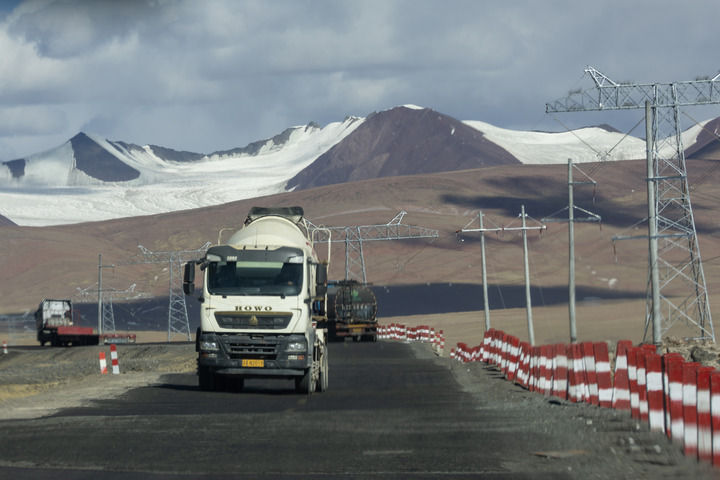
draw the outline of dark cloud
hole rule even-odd
[[[112,139],[164,145],[176,149],[205,152],[236,147],[274,135],[289,126],[315,121],[322,124],[407,103],[427,106],[460,119],[479,119],[502,127],[555,130],[595,123],[611,123],[606,117],[567,113],[559,119],[544,115],[544,103],[565,96],[570,89],[590,86],[582,71],[590,63],[613,78],[643,82],[682,80],[717,73],[715,48],[712,42],[714,0],[701,0],[679,7],[675,1],[543,2],[497,2],[417,0],[281,0],[141,1],[39,0],[20,3],[4,18],[0,10],[0,151],[26,154],[50,148],[58,138],[70,138],[82,128]],[[638,117],[615,115],[621,132],[633,127]],[[34,135],[26,127],[45,112],[48,118]],[[700,121],[718,114],[713,110],[697,114]],[[25,134],[12,134],[15,123]]]

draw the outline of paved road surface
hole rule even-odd
[[[523,405],[492,405],[457,382],[448,360],[435,358],[427,346],[380,342],[331,344],[330,391],[308,397],[294,394],[292,381],[247,381],[244,391],[200,392],[193,374],[175,374],[164,377],[165,384],[132,390],[116,399],[95,402],[91,407],[70,409],[44,419],[0,422],[0,478],[26,479],[65,478],[69,479],[264,478],[571,478],[566,462],[548,460],[530,452],[557,448],[557,440],[540,426],[528,427],[519,412]],[[518,395],[535,395],[518,389]],[[502,382],[490,377],[486,382]]]

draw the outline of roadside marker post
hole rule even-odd
[[[99,352],[99,356],[100,372],[104,375],[108,373],[107,369],[107,365],[105,353],[103,352]]]
[[[112,374],[116,375],[119,374],[119,363],[118,358],[117,349],[115,344],[111,344],[110,348],[111,352]]]
[[[3,354],[8,354],[8,352],[7,341],[3,340]]]

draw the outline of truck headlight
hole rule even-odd
[[[200,350],[205,351],[215,351],[219,350],[218,345],[216,341],[213,341],[201,340],[200,345]]]
[[[307,350],[306,343],[303,339],[302,341],[292,341],[287,344],[287,348],[286,349],[287,352],[304,352]]]

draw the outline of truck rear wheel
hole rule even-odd
[[[198,383],[200,390],[207,391],[213,391],[216,389],[217,385],[215,373],[210,369],[206,367],[199,367],[198,372]]]

